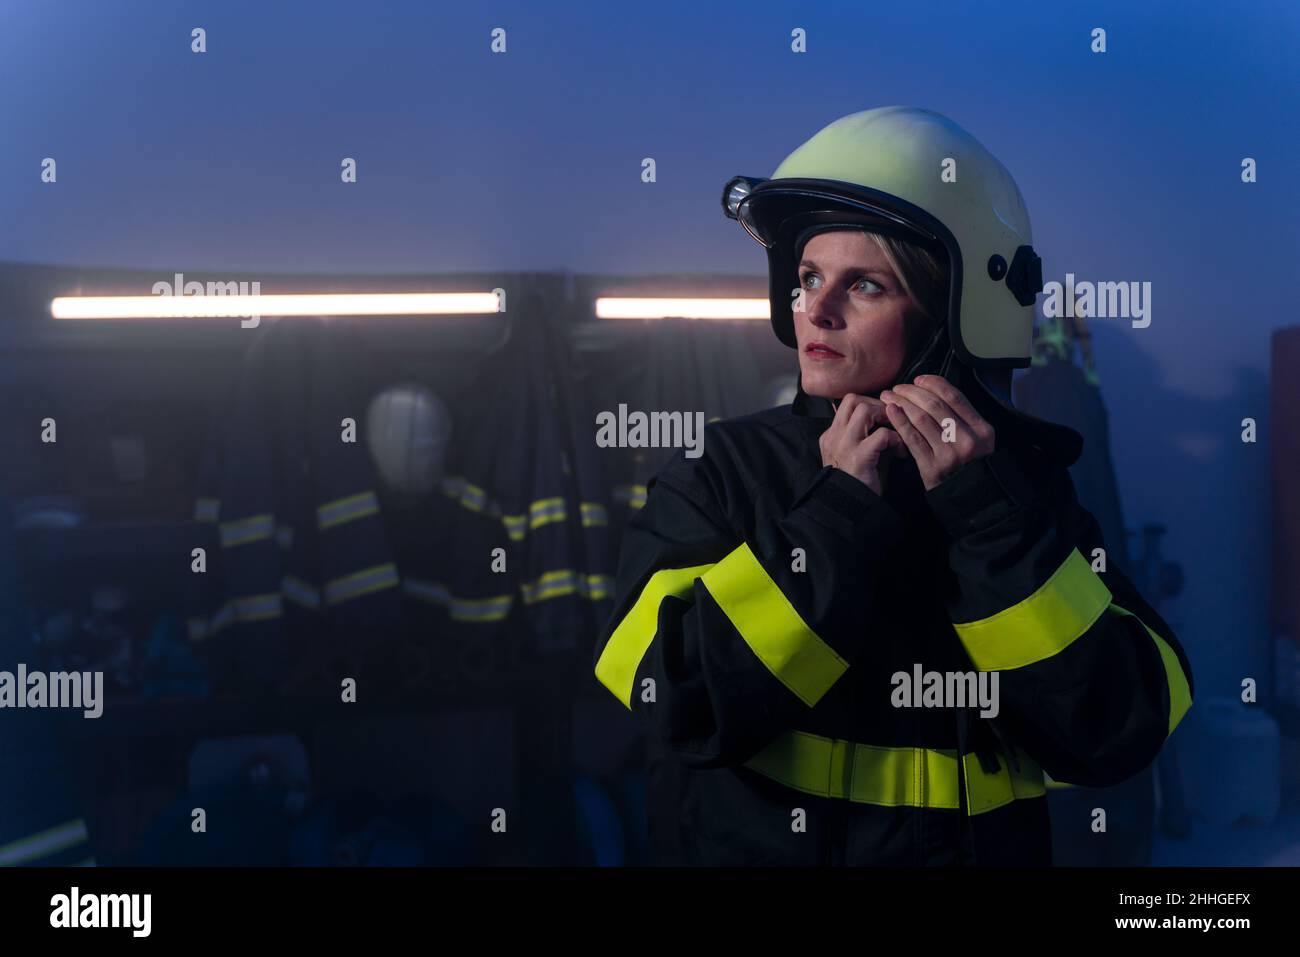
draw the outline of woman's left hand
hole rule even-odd
[[[967,398],[954,386],[941,376],[923,375],[916,378],[913,384],[901,384],[879,394],[886,403],[886,414],[891,424],[902,438],[917,467],[927,490],[932,489],[967,462],[989,454],[994,450],[995,430],[974,408]]]

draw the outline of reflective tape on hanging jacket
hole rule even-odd
[[[325,604],[332,606],[384,589],[397,586],[400,581],[396,565],[392,563],[386,563],[355,572],[332,580],[326,583],[323,589]]]
[[[317,510],[318,529],[324,530],[377,513],[379,509],[376,494],[372,491],[369,490],[332,501],[322,505]]]

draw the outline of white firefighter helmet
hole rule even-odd
[[[723,209],[767,249],[771,321],[776,335],[786,346],[797,347],[792,306],[799,292],[798,255],[810,235],[831,229],[860,228],[905,239],[934,251],[947,265],[950,277],[946,318],[905,362],[898,381],[909,381],[924,371],[978,384],[1024,424],[1047,425],[1014,412],[1009,399],[1011,369],[1030,365],[1035,296],[1042,290],[1042,264],[1032,245],[1030,220],[1021,193],[1010,173],[981,143],[950,119],[926,109],[894,106],[853,113],[832,122],[791,153],[768,178],[735,176],[723,189]]]
[[[413,383],[400,383],[384,390],[370,402],[367,418],[367,436],[371,456],[381,481],[395,504],[405,507],[418,503],[437,486],[443,474],[452,433],[452,416],[445,403],[431,390]]]

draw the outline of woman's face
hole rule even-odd
[[[925,322],[876,242],[862,230],[850,229],[818,233],[805,244],[798,272],[803,294],[803,309],[794,309],[794,320],[803,389],[810,395],[839,399],[847,393],[870,393],[892,386],[907,354],[908,331]]]

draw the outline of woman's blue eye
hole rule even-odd
[[[865,284],[871,287],[862,291],[872,293],[883,290],[883,286],[867,277],[863,277],[854,284],[855,289],[861,287]],[[806,288],[812,288],[814,284],[820,281],[820,277],[814,273],[808,273],[803,275],[802,280],[802,285]]]

